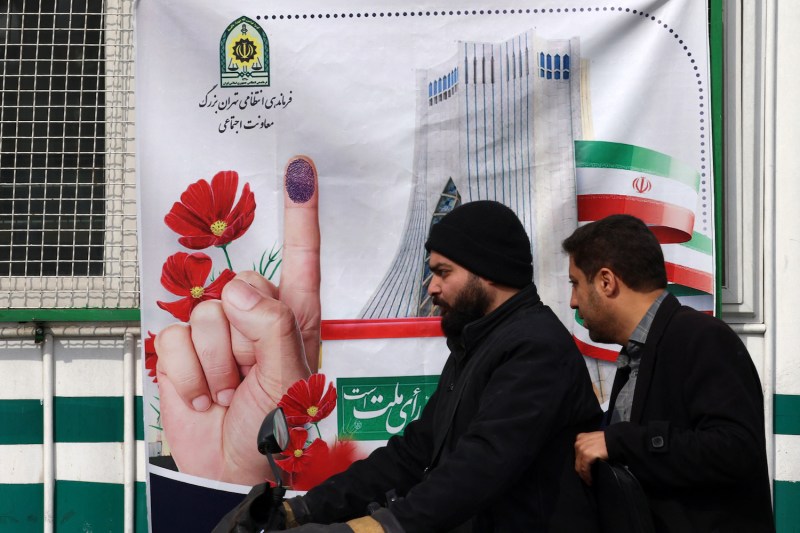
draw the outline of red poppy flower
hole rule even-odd
[[[162,267],[161,285],[170,292],[183,298],[173,302],[156,301],[159,307],[169,312],[177,319],[185,322],[189,320],[192,309],[203,300],[220,299],[223,287],[236,275],[226,268],[209,286],[203,286],[211,271],[212,261],[209,256],[203,253],[188,254],[184,252],[177,252],[168,258]]]
[[[308,433],[305,429],[299,428],[291,428],[289,439],[290,439],[289,446],[281,454],[287,458],[276,460],[276,463],[284,470],[288,472],[303,472],[313,460],[316,455],[327,455],[327,443],[321,439],[317,438],[306,447],[306,442],[308,437]]]
[[[238,238],[247,230],[254,220],[255,202],[254,194],[250,190],[249,183],[245,183],[238,203],[233,206],[238,186],[238,174],[233,171],[220,171],[213,177],[210,185],[204,178],[191,184],[181,196],[181,202],[175,202],[164,220],[168,227],[182,236],[179,240],[180,244],[191,249],[202,249],[212,246],[223,246]]]
[[[156,336],[148,331],[149,338],[144,339],[145,355],[145,367],[148,372],[148,376],[152,378],[154,383],[157,383],[157,375],[156,371],[158,356],[156,352],[154,343]]]
[[[329,415],[336,405],[336,391],[332,384],[328,385],[327,391],[322,395],[326,380],[324,374],[312,374],[308,380],[299,380],[292,385],[280,400],[278,406],[283,408],[288,424],[295,426],[299,426],[320,421]]]

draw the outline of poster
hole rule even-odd
[[[712,171],[706,4],[687,0],[619,2],[613,5],[535,0],[514,8],[492,2],[363,2],[221,3],[141,0],[137,5],[137,120],[143,329],[156,336],[172,323],[185,322],[196,300],[213,298],[232,273],[257,269],[279,286],[302,277],[302,267],[287,268],[286,235],[299,233],[285,217],[287,206],[303,205],[319,220],[321,344],[319,371],[338,389],[339,405],[318,427],[324,437],[350,436],[364,453],[403,427],[389,417],[402,411],[404,424],[416,416],[447,355],[426,290],[425,238],[431,224],[459,203],[482,199],[501,200],[518,214],[532,241],[535,280],[543,299],[572,331],[584,355],[600,401],[608,399],[617,347],[593,344],[569,307],[567,260],[559,245],[578,225],[619,211],[639,216],[653,228],[664,248],[671,291],[693,307],[711,312],[714,300]],[[145,414],[151,469],[177,484],[240,493],[269,470],[262,456],[255,476],[236,476],[220,467],[205,468],[184,459],[206,446],[170,434],[159,383],[146,385]],[[377,420],[352,398],[373,389],[369,397]],[[189,415],[172,426],[191,426]],[[151,509],[160,508],[151,487]],[[163,469],[164,457],[179,465]]]

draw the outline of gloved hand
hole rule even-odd
[[[403,528],[391,512],[387,508],[382,508],[376,504],[371,504],[369,510],[370,515],[351,520],[345,524],[339,523],[325,525],[312,522],[304,523],[313,519],[302,495],[283,501],[283,509],[287,531],[298,533],[405,533]],[[375,510],[371,506],[375,505]]]
[[[326,524],[309,523],[297,527],[286,530],[285,531],[292,533],[354,533],[354,530],[344,523]]]
[[[380,523],[371,517],[366,516],[357,519],[351,520],[346,523],[336,523],[327,525],[310,523],[294,528],[285,531],[295,533],[384,533],[384,530]]]
[[[223,517],[211,533],[249,533],[267,530],[284,530],[286,523],[286,514],[281,503],[285,490],[281,488],[274,488],[267,483],[263,483],[253,487],[243,501]]]

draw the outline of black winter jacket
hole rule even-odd
[[[308,492],[303,499],[311,514],[311,522],[327,523],[341,521],[366,514],[369,502],[385,503],[387,491],[394,489],[401,498],[390,505],[389,510],[406,532],[444,531],[507,532],[572,531],[590,532],[595,530],[595,511],[591,495],[574,471],[574,441],[577,433],[597,428],[601,415],[585,363],[566,328],[540,300],[533,283],[486,316],[466,326],[461,338],[447,340],[451,351],[435,391],[419,419],[407,426],[402,436],[396,436],[364,460],[354,463],[349,469]]]
[[[759,377],[746,348],[736,334],[722,321],[682,305],[670,294],[658,309],[644,345],[634,395],[630,422],[615,423],[604,430],[610,460],[627,465],[641,483],[648,497],[657,532],[721,532],[764,533],[774,531],[766,453],[763,398]],[[613,386],[608,419],[624,380],[619,372]]]

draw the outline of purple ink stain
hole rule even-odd
[[[308,161],[299,158],[292,161],[287,167],[285,177],[285,187],[289,197],[294,203],[301,204],[308,202],[312,197],[315,191],[315,173],[313,167]]]

